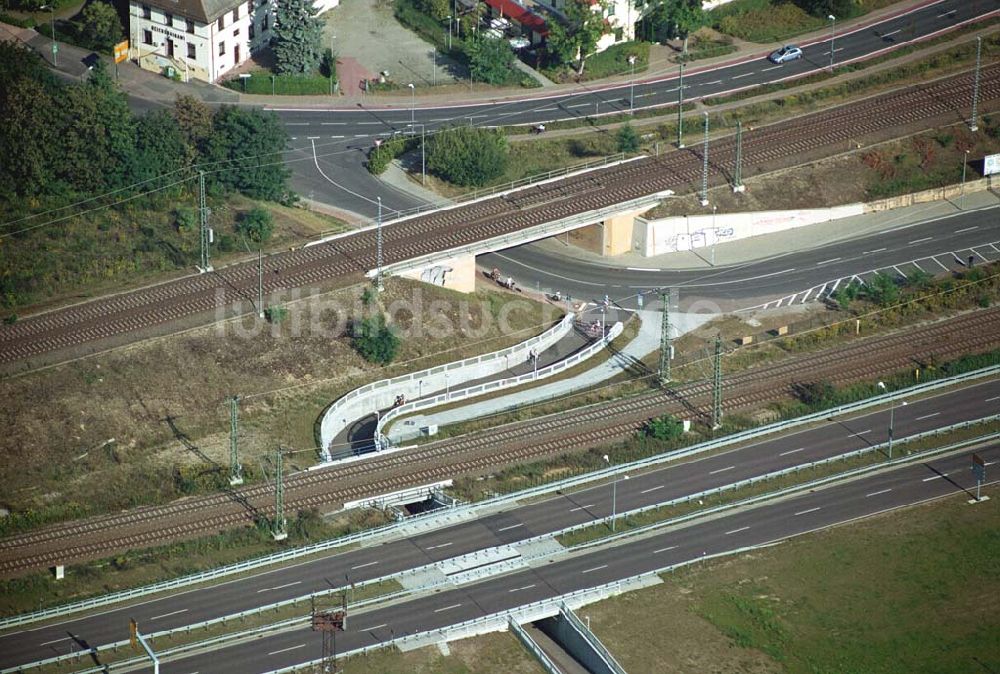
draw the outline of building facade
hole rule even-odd
[[[183,81],[194,79],[216,82],[228,72],[249,60],[252,53],[269,43],[274,22],[274,0],[130,0],[129,11],[130,58],[146,69],[164,73],[172,72]]]

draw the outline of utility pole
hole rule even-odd
[[[239,462],[238,453],[238,410],[239,396],[234,395],[230,400],[230,475],[229,482],[231,486],[241,485],[243,481],[242,467]]]
[[[682,114],[683,108],[683,76],[685,64],[682,62],[679,67],[678,105],[677,120],[677,145],[678,149],[682,149],[685,147],[682,136],[683,128]]]
[[[980,80],[981,60],[981,37],[977,37],[977,48],[976,65],[974,79],[973,99],[972,108],[972,113],[970,125],[970,130],[974,132],[978,131],[977,110]]]
[[[834,56],[835,36],[835,32],[836,18],[833,14],[829,14],[828,18],[831,22],[830,49],[830,66],[831,73],[834,69]]]
[[[670,337],[669,302],[670,296],[668,292],[661,292],[660,296],[663,305],[662,312],[661,335],[659,371],[659,380],[661,386],[665,386],[671,379],[671,371],[672,341]]]
[[[745,191],[745,186],[742,181],[742,128],[741,121],[737,120],[736,143],[734,178],[733,193],[741,193]]]
[[[259,248],[258,255],[258,316],[263,319],[265,316],[265,312],[263,302],[262,275],[262,250]]]
[[[382,273],[383,273],[383,247],[382,224],[382,205],[381,198],[378,196],[377,239],[377,250],[376,291],[381,293],[384,289]]]
[[[275,453],[275,516],[272,527],[272,534],[275,541],[280,541],[287,538],[286,521],[284,514],[283,459],[283,455],[279,445]]]
[[[717,334],[715,345],[713,376],[713,400],[712,423],[712,429],[715,430],[721,426],[722,412],[722,373],[721,369],[722,353],[722,344],[721,335]]]
[[[708,170],[709,130],[709,116],[707,110],[704,115],[703,165],[702,185],[700,202],[703,207],[709,205],[708,194]]]
[[[203,273],[212,271],[210,260],[210,246],[213,236],[208,224],[208,211],[206,199],[205,180],[205,176],[203,171],[199,171],[199,208],[200,230],[201,256],[201,265],[199,270]]]

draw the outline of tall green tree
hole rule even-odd
[[[276,23],[272,45],[276,64],[276,71],[281,74],[306,74],[315,70],[320,60],[322,51],[321,42],[322,22],[316,18],[316,11],[312,0],[283,0],[277,5]]]
[[[138,118],[136,128],[136,142],[130,170],[130,181],[135,182],[146,181],[156,177],[185,167],[188,163],[188,149],[177,123],[171,113],[163,110],[148,113]]]
[[[213,112],[202,100],[189,95],[178,95],[175,101],[172,113],[186,147],[189,163],[195,163],[201,155],[207,151],[207,143],[212,134],[213,124]]]
[[[502,84],[507,81],[513,68],[514,54],[508,43],[503,38],[477,38],[468,40],[465,44],[465,51],[468,58],[473,78],[475,81],[493,84]]]
[[[648,12],[645,19],[652,25],[655,39],[661,41],[677,38],[684,40],[682,53],[687,54],[689,35],[707,23],[706,13],[702,10],[701,0],[653,0],[652,7]]]
[[[82,10],[81,19],[78,25],[78,31],[90,44],[95,49],[101,51],[111,51],[114,45],[122,39],[124,32],[117,12],[111,3],[100,0],[93,0]]]
[[[288,136],[275,114],[254,109],[245,109],[229,106],[223,106],[217,110],[213,118],[212,135],[207,144],[207,158],[210,163],[206,165],[206,170],[217,184],[243,193],[251,197],[286,203],[294,199],[286,183],[290,173],[283,163],[282,155]]]
[[[841,19],[848,18],[856,13],[858,3],[854,0],[794,0],[795,3],[805,11],[814,16],[825,17],[831,14]]]
[[[601,0],[593,5],[587,0],[567,0],[564,9],[566,20],[564,25],[554,20],[549,23],[549,34],[547,40],[550,53],[561,63],[569,64],[578,59],[577,73],[583,73],[586,58],[593,53],[597,43],[608,29],[606,18],[607,2]]]
[[[508,163],[508,148],[506,139],[500,130],[470,127],[457,127],[437,133],[428,143],[427,158],[428,170],[455,184],[465,186],[482,186],[503,174]]]

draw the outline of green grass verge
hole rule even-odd
[[[648,70],[650,44],[646,42],[624,42],[612,46],[605,50],[586,58],[584,72],[578,75],[575,69],[566,65],[560,65],[540,68],[540,72],[551,80],[558,82],[567,82],[576,81],[581,82],[598,80],[614,76],[630,75],[633,71],[628,61],[630,56],[635,56],[634,72],[638,74]]]

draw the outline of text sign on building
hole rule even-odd
[[[127,60],[128,56],[129,44],[128,40],[125,40],[116,44],[114,47],[114,60],[116,64]]]
[[[1000,154],[994,154],[992,155],[988,155],[984,157],[984,176],[995,174],[1000,174]]]

